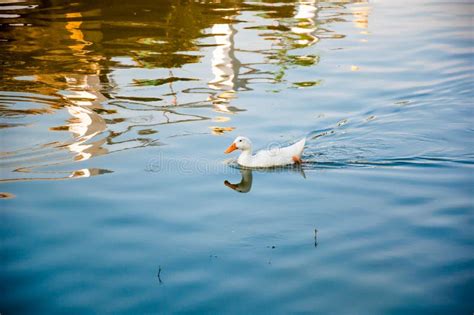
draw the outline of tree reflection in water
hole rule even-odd
[[[9,92],[0,97],[0,109],[4,120],[2,128],[25,128],[38,122],[49,124],[49,132],[66,132],[70,135],[47,135],[59,140],[41,143],[23,142],[21,148],[7,141],[2,156],[7,157],[6,167],[10,170],[11,179],[20,179],[15,171],[30,172],[28,179],[46,179],[41,174],[48,174],[50,179],[93,176],[107,171],[42,171],[46,167],[70,164],[119,151],[160,144],[158,130],[169,124],[179,124],[208,121],[212,133],[218,135],[233,131],[232,116],[246,110],[232,104],[241,93],[252,90],[254,84],[267,83],[275,85],[275,91],[292,86],[303,87],[313,85],[318,82],[286,82],[286,72],[293,67],[315,66],[319,61],[319,55],[300,53],[299,49],[309,47],[326,38],[339,38],[343,36],[330,30],[330,24],[344,21],[347,14],[356,15],[355,28],[366,29],[369,10],[365,5],[358,10],[345,8],[345,2],[338,1],[322,4],[313,0],[274,2],[210,1],[203,3],[180,1],[85,1],[70,5],[60,1],[33,1],[6,10],[2,24],[5,42],[0,53],[3,62],[1,90]],[[48,115],[56,115],[56,123],[62,119],[65,123],[51,124]],[[321,13],[329,7],[332,11],[331,17],[321,17]],[[29,152],[31,158],[24,159],[25,152]],[[64,113],[70,116],[64,121]]]

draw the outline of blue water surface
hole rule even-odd
[[[0,114],[1,184],[0,217],[0,314],[6,314],[338,314],[471,314],[474,310],[474,106],[474,6],[471,1],[224,1],[30,1],[0,3]],[[267,170],[242,170],[235,166],[235,156],[222,153],[238,134],[251,138],[256,148],[272,147],[307,137],[302,166]]]

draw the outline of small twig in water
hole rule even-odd
[[[314,239],[314,246],[317,247],[318,245],[317,234],[318,230],[316,228],[314,231],[315,234]]]
[[[157,276],[160,284],[162,284],[163,283],[160,276],[162,268],[161,270],[161,266],[159,266],[159,268]]]

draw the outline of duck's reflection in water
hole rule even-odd
[[[240,170],[242,178],[240,182],[236,184],[232,184],[227,180],[224,181],[225,186],[226,186],[232,189],[241,193],[246,193],[250,191],[252,186],[253,177],[252,174],[252,170],[248,169],[242,169]]]
[[[224,185],[238,192],[243,193],[247,193],[251,190],[252,186],[253,178],[252,169],[244,168],[240,169],[241,176],[241,180],[239,183],[233,184],[226,180],[224,181]],[[303,178],[306,178],[304,171],[300,166],[292,168],[279,168],[264,170],[261,169],[257,171],[266,172],[275,172],[292,171],[300,173]]]

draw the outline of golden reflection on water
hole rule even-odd
[[[291,30],[292,32],[301,36],[301,38],[296,41],[299,45],[308,46],[316,43],[320,39],[314,35],[316,28],[315,17],[318,10],[316,6],[316,1],[312,0],[308,1],[300,0],[297,5],[296,13],[294,18],[298,20],[296,26],[292,27]]]
[[[89,159],[92,157],[108,153],[107,149],[103,147],[107,140],[106,138],[95,140],[93,138],[108,129],[103,117],[96,113],[103,108],[101,104],[108,99],[100,92],[101,87],[100,76],[100,66],[96,60],[91,60],[86,58],[87,54],[86,47],[93,43],[84,40],[84,35],[80,28],[82,24],[80,12],[65,14],[66,19],[73,19],[67,21],[64,28],[69,32],[69,36],[73,43],[68,46],[74,55],[81,57],[79,61],[87,65],[88,72],[95,72],[95,74],[63,74],[65,85],[57,93],[62,96],[64,106],[71,117],[67,120],[67,124],[62,126],[52,127],[49,130],[56,131],[66,131],[70,132],[73,138],[70,142],[64,143],[60,147],[66,148],[72,153],[74,161],[81,161]],[[88,177],[101,173],[84,169],[73,171],[67,178]],[[43,82],[47,82],[54,86],[54,82],[58,79],[55,73],[52,78],[48,74],[36,76],[36,80]]]
[[[332,23],[345,22],[346,14],[352,14],[354,27],[367,30],[370,7],[366,1],[353,6],[348,2],[321,3],[314,0],[299,0],[275,4],[268,2],[213,2],[184,4],[176,0],[168,4],[145,1],[112,4],[105,7],[99,3],[80,2],[77,6],[49,7],[32,2],[18,9],[4,10],[3,24],[6,43],[1,53],[3,64],[1,90],[10,94],[0,93],[0,110],[6,121],[1,123],[2,129],[17,128],[34,128],[28,117],[58,116],[57,123],[47,127],[50,132],[69,133],[70,137],[65,140],[49,141],[20,148],[2,148],[1,156],[9,158],[5,165],[10,171],[31,174],[32,178],[6,178],[2,180],[35,180],[77,178],[98,175],[109,171],[83,168],[73,171],[47,171],[41,169],[89,160],[96,156],[151,145],[159,145],[159,129],[169,124],[179,124],[210,120],[210,134],[219,135],[233,131],[232,116],[246,110],[233,105],[233,101],[242,93],[253,89],[253,84],[266,83],[277,85],[276,91],[286,87],[313,88],[321,81],[287,82],[286,73],[290,68],[316,66],[320,60],[317,54],[298,53],[298,49],[311,47],[323,39],[345,37],[328,29]],[[206,54],[210,56],[207,73],[186,72],[185,67],[200,63]],[[48,159],[50,152],[68,152],[69,158]],[[141,77],[147,69],[158,72],[159,76],[152,78]],[[245,60],[247,55],[259,56],[254,61]],[[49,177],[35,177],[34,174],[56,174]],[[333,10],[332,15],[324,16],[324,10]],[[58,118],[66,112],[68,119]],[[248,39],[248,34],[259,40]]]
[[[368,27],[368,19],[371,9],[371,8],[368,4],[364,3],[360,3],[350,8],[352,12],[353,15],[355,16],[354,23],[357,28],[362,29],[361,34],[367,34],[366,30]]]

